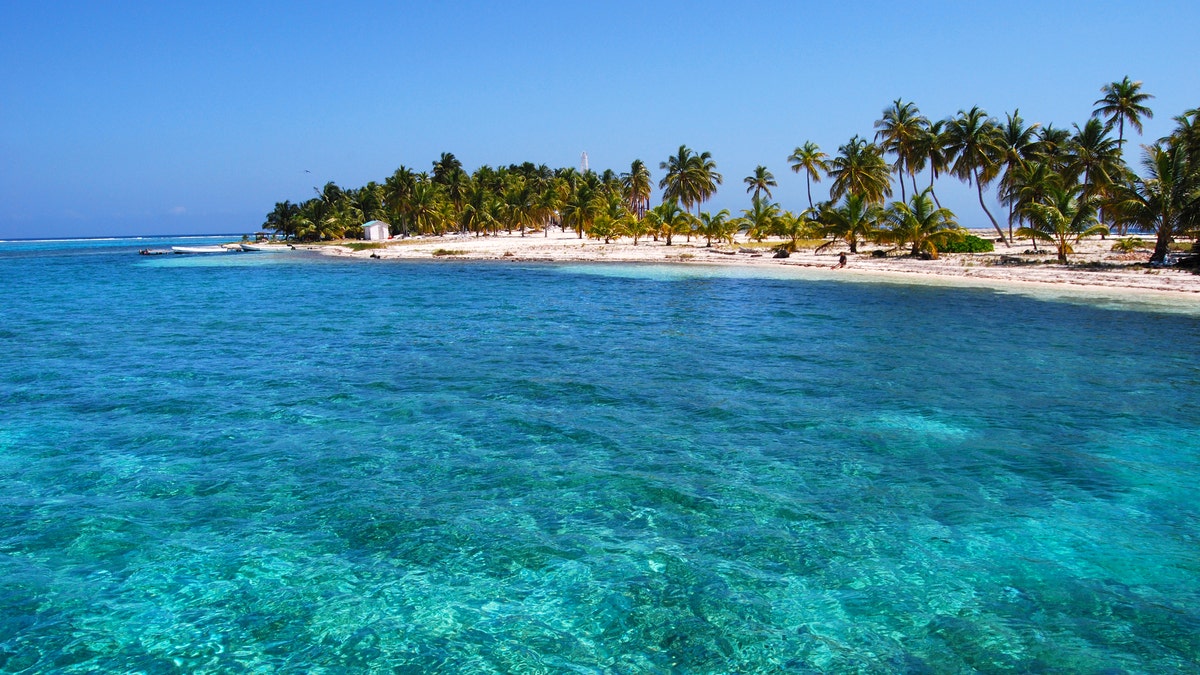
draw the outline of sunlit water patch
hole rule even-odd
[[[1199,439],[1193,413],[1200,400],[1196,317],[1042,301],[980,289],[865,284],[676,267],[408,263],[374,264],[310,256],[138,257],[135,246],[85,254],[57,249],[7,257],[0,271],[0,303],[0,670],[17,672],[395,671],[400,672],[1192,672],[1200,663]]]

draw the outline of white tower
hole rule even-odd
[[[589,169],[588,160],[588,156],[586,152],[581,153],[581,173],[586,174]]]

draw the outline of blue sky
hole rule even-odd
[[[899,96],[937,119],[978,104],[997,118],[1018,107],[1025,119],[1065,127],[1087,120],[1103,84],[1129,75],[1156,96],[1142,142],[1168,133],[1175,115],[1200,104],[1194,33],[1200,22],[1200,2],[822,3],[610,2],[593,4],[550,2],[368,2],[108,3],[11,0],[0,9],[0,238],[254,232],[277,200],[305,200],[327,180],[349,188],[384,178],[402,164],[426,171],[442,151],[454,152],[468,169],[527,161],[574,167],[585,150],[594,169],[626,170],[633,159],[642,158],[653,170],[682,144],[712,154],[726,182],[707,209],[747,207],[742,178],[764,163],[781,183],[774,196],[788,209],[806,206],[803,180],[786,166],[792,148],[810,139],[832,154],[854,134],[870,137],[882,110]],[[971,190],[944,179],[938,191],[967,227],[987,225]]]

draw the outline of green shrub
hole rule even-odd
[[[1111,250],[1115,252],[1132,253],[1138,249],[1146,246],[1145,241],[1139,238],[1133,237],[1127,237],[1118,240],[1112,244]]]
[[[967,235],[963,240],[955,242],[947,242],[944,246],[939,248],[939,252],[948,253],[982,253],[995,251],[993,242],[973,235]]]

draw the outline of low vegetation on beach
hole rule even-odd
[[[887,244],[914,257],[935,258],[943,252],[981,252],[996,244],[1008,251],[1018,238],[1049,247],[1063,264],[1082,239],[1095,235],[1142,233],[1153,238],[1147,261],[1161,265],[1175,240],[1196,236],[1200,222],[1200,108],[1179,114],[1173,133],[1142,147],[1138,171],[1127,160],[1127,131],[1141,132],[1143,119],[1154,117],[1141,83],[1126,78],[1103,86],[1091,118],[1068,128],[1025,121],[1015,109],[1001,120],[975,106],[943,119],[927,118],[914,103],[897,99],[883,111],[871,140],[856,134],[831,157],[810,141],[796,147],[787,159],[791,170],[805,177],[807,204],[790,210],[773,200],[774,174],[761,164],[742,181],[750,204],[738,214],[700,210],[725,182],[711,154],[684,146],[659,164],[662,203],[650,206],[656,183],[646,162],[634,160],[626,172],[558,169],[528,162],[501,167],[482,166],[469,174],[453,153],[443,153],[426,173],[402,166],[382,182],[345,190],[330,181],[305,203],[278,202],[263,226],[298,241],[320,241],[360,236],[363,224],[374,219],[389,222],[392,236],[547,232],[552,226],[604,242],[627,239],[636,245],[647,237],[671,246],[676,237],[700,238],[708,245],[733,242],[738,235],[755,244],[772,237],[783,251],[842,242],[855,254],[861,243]],[[995,232],[994,241],[967,234],[952,211],[941,206],[935,187],[948,175],[976,188],[980,208]],[[992,189],[1007,211],[1002,222],[988,208],[984,193]],[[811,183],[829,182],[828,199],[813,201]],[[1121,238],[1117,244],[1132,254],[1143,246]]]

